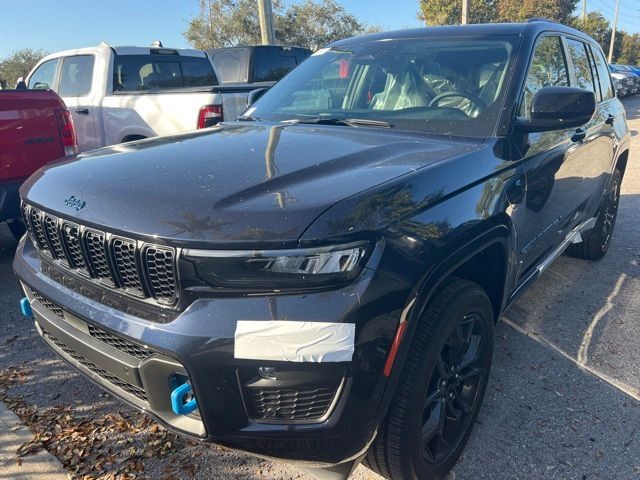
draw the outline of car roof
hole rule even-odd
[[[61,57],[96,53],[104,49],[110,49],[115,53],[119,55],[149,55],[153,49],[153,51],[161,50],[174,51],[179,55],[184,56],[189,56],[206,58],[206,54],[204,51],[193,49],[178,49],[163,47],[147,47],[125,46],[111,46],[105,43],[103,43],[98,46],[73,49],[53,53],[46,56],[42,61]]]
[[[537,36],[540,32],[551,31],[569,34],[580,37],[593,43],[596,43],[591,37],[580,31],[562,24],[543,19],[533,19],[527,22],[519,23],[495,23],[437,26],[381,32],[358,37],[352,37],[332,43],[331,46],[339,46],[353,43],[355,41],[368,41],[435,37],[462,36],[506,35]]]

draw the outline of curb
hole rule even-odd
[[[15,453],[19,447],[33,438],[32,432],[4,403],[0,401],[0,479],[25,480],[29,479],[38,480],[68,480],[69,477],[59,460],[44,449],[30,455],[20,457]]]

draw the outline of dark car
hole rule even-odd
[[[226,47],[206,51],[213,64],[217,76],[221,84],[265,83],[270,84],[279,80],[313,53],[308,48],[268,45]]]
[[[319,478],[346,478],[359,461],[392,479],[440,478],[455,464],[470,434],[484,394],[492,358],[494,325],[505,309],[566,249],[576,258],[601,259],[610,245],[629,148],[629,134],[622,105],[615,97],[603,53],[595,41],[574,29],[538,20],[527,24],[477,25],[410,30],[346,39],[319,51],[274,86],[237,121],[201,131],[98,150],[34,174],[22,188],[23,212],[31,234],[19,244],[14,267],[33,311],[38,332],[59,355],[103,387],[180,433],[259,455],[296,461]]]

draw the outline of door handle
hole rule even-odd
[[[79,114],[88,115],[89,113],[89,109],[87,108],[77,108],[76,107],[75,112]]]
[[[605,123],[609,125],[613,125],[615,118],[615,116],[611,114],[609,114],[605,120]]]
[[[584,140],[586,137],[587,133],[584,129],[580,128],[578,128],[574,133],[571,138],[572,143],[573,142],[578,142]]]

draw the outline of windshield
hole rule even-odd
[[[507,82],[517,36],[496,36],[477,38],[447,37],[368,41],[319,50],[277,84],[246,112],[244,116],[278,122],[290,120],[302,121],[321,118],[371,120],[386,122],[393,128],[405,130],[460,135],[489,136],[494,132]]]

